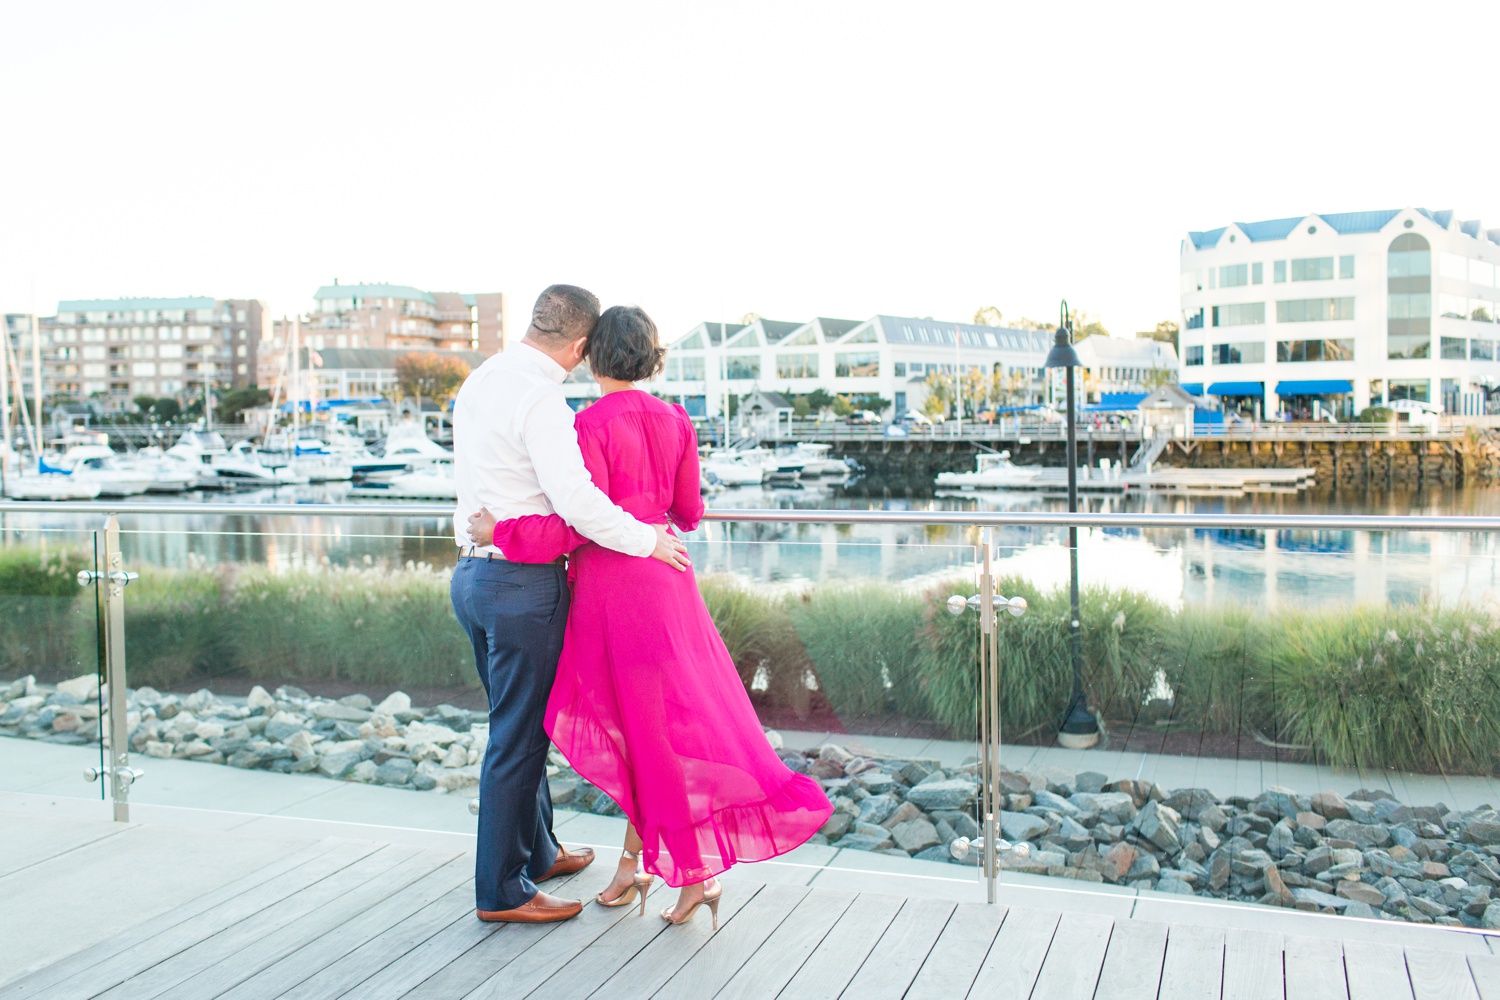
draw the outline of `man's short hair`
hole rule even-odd
[[[659,346],[657,326],[644,311],[635,306],[612,306],[604,312],[587,342],[585,356],[593,374],[626,382],[637,382],[649,379],[661,371],[666,353],[665,349]]]
[[[581,287],[565,284],[554,284],[545,289],[539,296],[534,306],[527,336],[553,348],[564,347],[591,334],[599,318],[601,307],[596,296]]]

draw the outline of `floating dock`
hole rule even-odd
[[[1119,493],[1139,491],[1188,494],[1251,493],[1264,492],[1295,493],[1313,486],[1316,470],[1312,468],[1219,469],[1162,467],[1147,471],[1113,468],[1106,470],[1082,466],[1078,471],[1077,487],[1080,492],[1097,493]],[[1067,488],[1066,469],[1045,467],[1038,476],[1028,481],[1005,487],[1001,491],[1065,492]],[[964,487],[962,493],[997,492],[993,487]]]

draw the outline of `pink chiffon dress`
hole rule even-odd
[[[501,521],[493,541],[512,562],[546,563],[569,551],[573,595],[563,648],[545,719],[546,731],[575,769],[620,805],[644,840],[642,865],[674,887],[699,882],[743,861],[761,861],[784,853],[807,841],[829,819],[833,808],[815,780],[787,769],[768,742],[737,671],[701,597],[693,571],[679,572],[659,560],[628,556],[589,542],[554,514]],[[638,390],[609,393],[577,415],[575,423],[585,463],[599,488],[639,521],[693,531],[703,514],[696,433],[686,411]]]

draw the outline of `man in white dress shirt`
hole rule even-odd
[[[457,503],[453,526],[461,554],[450,586],[455,613],[474,646],[477,670],[489,698],[490,734],[481,770],[475,889],[477,916],[486,921],[543,922],[572,918],[582,903],[546,895],[536,883],[581,869],[593,860],[592,850],[562,850],[552,832],[552,807],[545,771],[549,742],[542,724],[561,649],[570,600],[563,562],[542,565],[511,563],[485,539],[478,545],[470,538],[466,514],[486,508],[499,520],[526,515],[556,513],[595,543],[634,556],[659,558],[683,569],[686,565],[685,548],[661,526],[644,525],[619,508],[593,484],[576,441],[572,412],[559,385],[577,364],[600,313],[594,295],[576,286],[552,285],[539,296],[524,340],[487,360],[467,378],[456,398],[453,423]]]

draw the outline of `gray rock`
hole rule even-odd
[[[1034,796],[1035,807],[1069,816],[1076,816],[1080,810],[1066,798],[1045,789],[1036,792]]]
[[[1296,842],[1295,834],[1287,822],[1283,820],[1275,825],[1269,835],[1265,849],[1275,858],[1279,859],[1285,856]]]
[[[378,766],[373,779],[381,784],[394,785],[406,784],[410,782],[415,773],[415,764],[409,759],[398,757],[393,757]],[[558,804],[555,791],[553,797],[554,804]]]
[[[1139,812],[1136,822],[1140,834],[1170,856],[1180,853],[1181,845],[1177,834],[1181,817],[1171,808],[1153,800],[1146,802]]]
[[[341,778],[357,764],[362,761],[358,751],[341,751],[331,753],[318,758],[317,768],[320,773],[332,778]]]
[[[1136,816],[1136,808],[1130,795],[1122,792],[1100,792],[1098,793],[1075,793],[1071,800],[1074,805],[1080,809],[1097,814],[1107,820],[1122,824],[1130,822]]]
[[[962,809],[973,797],[977,790],[977,785],[962,779],[949,779],[941,781],[928,783],[913,787],[907,792],[907,800],[926,810],[949,810]]]
[[[1348,906],[1350,901],[1317,889],[1307,888],[1296,888],[1290,890],[1295,901],[1302,903],[1310,903],[1320,909],[1327,908],[1342,911]]]
[[[1000,814],[1000,823],[1001,829],[1006,838],[1012,841],[1031,841],[1045,834],[1049,829],[1049,824],[1042,818],[1028,814],[1003,811]]]
[[[310,706],[310,711],[313,716],[320,719],[357,723],[369,721],[372,716],[371,711],[334,702],[319,702]]]
[[[351,780],[366,783],[375,782],[379,767],[370,760],[364,760],[355,765],[351,770],[348,775]]]
[[[1500,822],[1481,820],[1474,820],[1465,824],[1463,831],[1465,839],[1473,843],[1485,846],[1500,844]]]
[[[1104,786],[1109,780],[1106,775],[1095,772],[1085,771],[1077,774],[1074,784],[1075,795],[1080,792],[1085,793],[1097,793],[1102,791]]]
[[[872,795],[859,803],[859,819],[865,822],[876,824],[884,823],[896,810],[901,803],[892,795]]]
[[[832,842],[832,846],[844,849],[848,849],[872,851],[891,846],[893,842],[889,833],[880,827],[883,835],[878,837],[873,835],[857,833],[848,834],[836,841]]]
[[[937,845],[940,841],[936,827],[924,818],[916,818],[897,825],[891,831],[891,836],[898,847],[911,853],[916,853]]]
[[[1388,829],[1382,826],[1364,824],[1348,819],[1337,819],[1329,821],[1326,832],[1330,838],[1349,841],[1364,849],[1384,846],[1390,842],[1390,834]]]
[[[1344,909],[1343,914],[1349,917],[1356,917],[1369,919],[1373,919],[1377,917],[1377,911],[1368,904],[1363,902],[1354,901],[1350,901]]]
[[[1491,902],[1485,909],[1480,920],[1480,926],[1489,929],[1500,929],[1500,902]]]
[[[881,795],[891,792],[896,784],[895,779],[889,774],[876,770],[860,772],[854,782],[872,795]]]
[[[824,825],[820,828],[819,832],[831,840],[836,840],[849,831],[854,822],[854,817],[844,812],[835,812]]]

